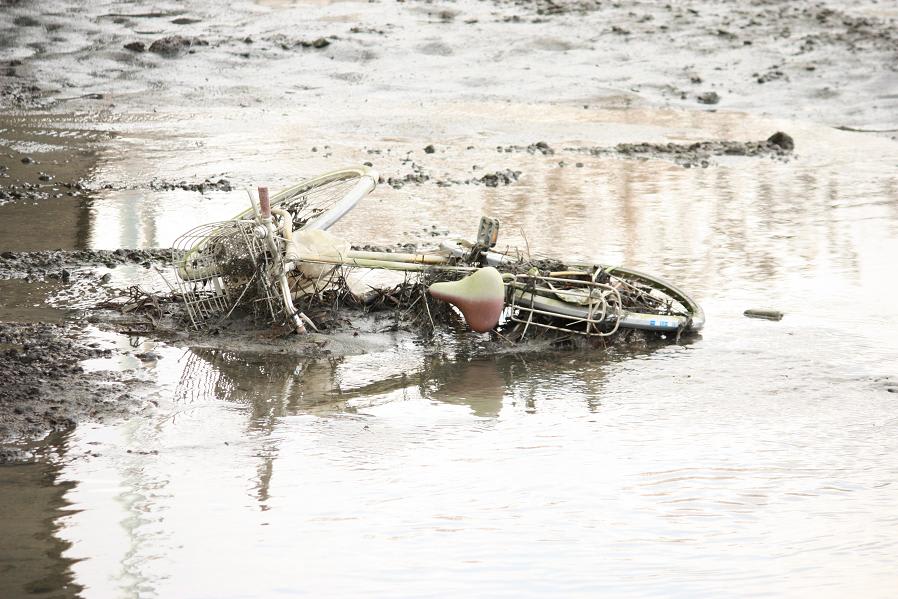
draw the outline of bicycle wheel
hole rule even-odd
[[[628,268],[599,265],[569,264],[563,270],[521,274],[521,263],[506,256],[488,251],[485,255],[486,262],[511,276],[507,302],[511,311],[511,320],[546,328],[593,336],[607,336],[622,328],[661,332],[694,333],[700,331],[706,322],[704,312],[699,304],[681,289],[659,277]]]
[[[376,187],[379,175],[374,169],[363,166],[332,171],[304,181],[280,191],[270,197],[271,207],[282,208],[290,213],[293,221],[293,229],[298,230],[308,228],[326,230],[356,206],[356,204]],[[249,208],[234,217],[235,221],[253,216],[253,209]]]

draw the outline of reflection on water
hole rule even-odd
[[[234,351],[163,349],[156,374],[161,418],[77,430],[69,452],[91,454],[64,466],[65,479],[77,482],[66,498],[85,511],[61,516],[61,538],[72,543],[73,571],[95,594],[229,596],[269,594],[281,589],[318,596],[426,594],[437,588],[452,594],[496,595],[511,587],[521,596],[586,595],[620,590],[620,576],[648,580],[634,596],[667,596],[672,584],[682,596],[725,593],[754,597],[761,588],[778,588],[783,594],[836,596],[860,583],[874,597],[893,587],[898,515],[893,499],[897,427],[892,396],[871,377],[849,376],[825,367],[810,390],[811,379],[784,374],[810,366],[801,355],[787,360],[770,345],[780,334],[766,333],[616,356],[586,352],[488,354],[477,346],[439,338],[431,349],[409,346],[364,355],[311,360]]]
[[[38,463],[0,468],[0,502],[4,532],[0,550],[0,597],[19,597],[25,594],[63,598],[79,596],[82,587],[74,582],[70,567],[74,561],[62,556],[70,544],[61,540],[56,534],[60,517],[71,512],[70,504],[63,498],[75,483],[58,481],[61,465],[49,463]]]
[[[463,349],[448,340],[441,351],[415,347],[381,356],[377,354],[310,359],[251,352],[195,347],[179,360],[180,376],[173,395],[175,405],[183,410],[212,401],[222,400],[249,406],[252,426],[289,415],[313,413],[323,415],[359,411],[373,406],[372,399],[414,395],[427,400],[468,407],[475,417],[494,417],[499,415],[505,398],[534,412],[547,387],[551,390],[550,397],[570,396],[585,399],[589,409],[595,409],[600,388],[602,367],[609,358],[604,353],[577,355],[540,350],[494,353],[474,348]],[[578,376],[566,378],[565,369],[559,367],[559,360],[578,364]],[[587,362],[595,367],[582,369]]]
[[[0,195],[0,250],[27,250],[82,249],[87,247],[91,235],[90,196],[72,186],[88,178],[96,165],[94,145],[103,141],[106,135],[77,126],[61,123],[55,118],[44,115],[23,116],[2,114],[0,118],[0,191],[6,192]],[[21,192],[24,185],[38,187],[46,199],[34,203],[33,196],[13,201],[3,198],[7,195]],[[49,180],[42,180],[41,176],[50,176]]]

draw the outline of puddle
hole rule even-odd
[[[865,572],[870,585],[889,585],[892,567],[875,559],[898,548],[887,523],[895,517],[889,484],[896,423],[889,394],[872,394],[864,381],[829,373],[812,395],[800,390],[801,381],[766,376],[781,358],[756,353],[775,339],[755,338],[633,354],[615,360],[579,353],[471,357],[463,351],[432,355],[415,348],[330,360],[305,361],[236,351],[192,350],[176,361],[167,357],[155,366],[162,411],[157,418],[135,420],[116,427],[79,426],[66,454],[85,457],[65,463],[63,479],[73,484],[65,498],[84,511],[59,516],[61,539],[72,544],[66,555],[74,578],[100,594],[130,593],[136,588],[162,596],[200,584],[208,595],[235,596],[286,587],[300,593],[391,595],[399,585],[414,596],[437,584],[456,593],[477,593],[483,584],[521,585],[541,597],[540,584],[585,594],[647,571],[668,581],[697,577],[693,560],[711,561],[725,573],[753,561],[752,585],[778,579],[783,569],[813,571],[820,589],[839,588],[848,570]],[[818,572],[819,556],[779,549],[758,555],[757,546],[829,545],[847,561]],[[538,555],[552,563],[551,573],[527,567]],[[583,569],[596,553],[604,555],[609,568]],[[383,560],[402,553],[401,568],[383,571]],[[248,572],[236,565],[250,556],[265,565]],[[864,470],[849,467],[860,451],[867,456]],[[340,576],[347,561],[353,564],[354,577]],[[217,547],[214,559],[203,547]]]
[[[29,595],[40,595],[50,593],[54,596],[64,598],[81,596],[83,588],[72,580],[71,566],[74,561],[62,556],[71,546],[56,536],[59,514],[69,512],[69,504],[64,497],[73,485],[59,481],[59,466],[45,463],[34,463],[0,468],[0,502],[4,507],[4,546],[0,556],[0,569],[4,573],[0,580],[0,595],[7,597],[21,596],[23,592]]]

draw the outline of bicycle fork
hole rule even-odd
[[[298,334],[305,334],[307,330],[305,324],[307,323],[313,330],[318,331],[313,322],[304,314],[297,310],[294,306],[287,276],[288,270],[292,270],[294,263],[286,264],[273,220],[269,195],[267,187],[259,187],[260,220],[265,238],[273,261],[268,274],[270,280],[277,280],[277,292],[281,297],[287,317]],[[285,233],[289,237],[290,218],[287,214]]]

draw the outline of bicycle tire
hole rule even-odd
[[[657,276],[625,267],[596,264],[571,264],[565,266],[585,273],[594,270],[600,270],[610,276],[631,285],[639,285],[642,291],[654,292],[653,298],[660,303],[667,301],[670,307],[675,304],[679,307],[675,310],[668,308],[665,313],[634,309],[628,309],[626,305],[622,306],[617,321],[618,327],[668,333],[697,333],[704,327],[706,318],[703,309],[693,298],[678,287]],[[586,320],[592,317],[589,307],[521,289],[512,289],[516,302],[525,302],[531,307],[569,319],[576,318]],[[507,266],[515,262],[507,256],[493,252],[486,252],[486,262],[504,272],[508,272]]]
[[[327,230],[356,206],[359,201],[375,189],[379,178],[378,172],[371,168],[362,166],[331,171],[304,181],[282,190],[271,196],[270,201],[272,207],[286,209],[292,216],[294,230],[311,229]],[[253,209],[249,208],[235,216],[234,221],[253,216]]]

